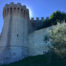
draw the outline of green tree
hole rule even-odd
[[[64,19],[66,22],[66,13],[58,11],[54,12],[53,12],[50,17],[50,20],[52,24],[57,24],[57,20],[58,21],[61,23]]]
[[[50,17],[50,19],[53,19],[55,16],[55,12],[53,12]]]

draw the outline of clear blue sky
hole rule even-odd
[[[2,31],[3,23],[3,13],[2,15],[4,5],[7,3],[13,2],[16,3],[18,2],[24,5],[26,5],[31,9],[32,13],[32,17],[36,18],[38,15],[39,19],[41,17],[47,18],[45,17],[49,16],[54,12],[58,10],[63,11],[61,12],[66,12],[66,0],[0,0],[0,33]]]

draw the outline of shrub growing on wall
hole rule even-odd
[[[61,23],[63,24],[58,23],[56,27],[55,25],[51,31],[50,29],[50,35],[52,46],[50,47],[53,51],[54,52],[61,57],[65,57],[66,55],[66,23]]]

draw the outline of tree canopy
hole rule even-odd
[[[38,29],[45,28],[50,26],[55,25],[58,23],[56,22],[62,23],[64,19],[66,23],[66,13],[59,11],[55,11],[57,12],[53,12],[50,16],[51,17],[48,17],[42,21],[40,19],[37,23],[36,21],[35,24],[34,24],[36,29]]]

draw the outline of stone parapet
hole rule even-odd
[[[35,17],[37,18],[35,19],[32,17],[30,21],[44,21],[44,17],[40,17],[42,18],[40,20],[39,17]]]
[[[3,10],[3,15],[4,19],[8,14],[14,14],[16,15],[19,14],[24,17],[24,18],[29,19],[29,11],[26,7],[24,4],[24,6],[19,3],[15,4],[13,2],[9,4],[6,4]],[[17,14],[15,14],[15,13],[16,13]]]

